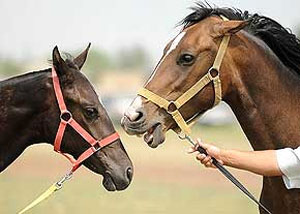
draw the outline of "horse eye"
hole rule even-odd
[[[189,54],[182,54],[179,59],[178,62],[179,65],[188,66],[193,64],[195,57],[193,55]]]
[[[98,117],[98,113],[97,109],[93,108],[86,108],[85,111],[86,118],[87,117],[91,119],[96,119],[94,118]]]

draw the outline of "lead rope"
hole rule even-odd
[[[266,212],[269,214],[272,214],[266,207],[255,198],[251,192],[249,192],[247,188],[234,177],[224,166],[213,157],[212,158],[212,164],[228,179],[239,189],[246,195],[254,202]],[[186,140],[196,148],[197,148],[197,151],[207,156],[208,155],[205,149],[194,142],[192,138],[191,137],[186,135],[182,138],[179,134],[179,138],[183,140],[185,139]]]
[[[55,192],[59,190],[63,187],[63,184],[67,181],[72,178],[73,172],[71,171],[64,176],[58,181],[52,185],[43,193],[37,198],[28,205],[23,209],[19,212],[18,213],[18,214],[22,214],[26,212],[34,207],[46,199]]]
[[[186,122],[181,114],[179,110],[183,105],[191,99],[212,81],[213,84],[215,97],[213,106],[216,106],[222,99],[221,81],[219,76],[221,64],[225,55],[230,39],[230,35],[225,35],[222,39],[215,59],[213,65],[205,75],[188,90],[184,93],[178,98],[174,101],[169,101],[164,98],[145,88],[141,88],[137,94],[147,99],[157,105],[161,108],[167,111],[168,114],[170,114],[178,126],[178,129],[182,132],[179,133],[175,130],[178,134],[179,138],[183,140],[186,140],[194,146],[197,145],[193,140],[190,136],[191,132],[190,126],[193,124],[198,117],[194,117],[191,121]],[[248,191],[246,187],[241,184],[227,169],[214,158],[212,158],[212,162],[215,167],[227,178],[237,187],[244,193],[254,202],[266,212],[270,214],[272,213],[262,204]],[[207,155],[207,153],[205,149],[199,146],[197,146],[197,150],[201,153]],[[228,21],[227,17],[221,16],[224,21]]]
[[[72,169],[64,176],[57,182],[52,185],[43,193],[36,199],[17,214],[22,214],[26,212],[34,207],[46,199],[55,192],[61,189],[63,185],[66,181],[70,180],[74,172],[80,167],[83,162],[96,152],[102,148],[114,142],[120,138],[117,132],[114,133],[100,140],[96,139],[87,132],[72,116],[71,112],[69,112],[65,104],[59,81],[58,77],[53,66],[52,71],[52,77],[54,90],[60,111],[61,112],[60,119],[61,120],[56,135],[54,142],[54,151],[58,152],[67,158],[72,164]],[[67,154],[62,152],[60,148],[64,133],[67,125],[73,128],[85,141],[89,143],[91,147],[84,151],[76,160]]]

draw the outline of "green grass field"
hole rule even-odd
[[[216,170],[206,169],[196,162],[194,157],[185,153],[190,144],[179,140],[175,134],[169,132],[166,143],[154,150],[148,147],[140,138],[127,136],[122,130],[118,129],[127,150],[134,164],[134,178],[129,188],[121,192],[107,192],[102,186],[101,182],[102,178],[82,167],[70,181],[66,183],[63,189],[29,212],[46,214],[51,213],[59,214],[70,213],[92,213],[129,214],[164,213],[168,214],[191,213],[219,213],[226,214],[241,213],[245,214],[258,213],[256,205],[251,202]],[[24,207],[63,175],[69,168],[67,160],[54,152],[52,147],[47,145],[39,145],[27,149],[23,155],[0,175],[0,213],[15,213]],[[238,125],[229,127],[194,127],[193,134],[197,133],[206,142],[211,142],[222,147],[250,150],[250,147]],[[230,170],[258,197],[261,187],[261,177],[252,174],[235,170]]]

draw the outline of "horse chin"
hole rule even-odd
[[[103,176],[102,184],[105,188],[106,190],[110,191],[114,191],[116,190],[116,186],[113,181],[112,177],[107,173],[102,173],[104,172],[93,164],[94,163],[89,162],[85,162],[84,165],[93,172],[95,173]]]
[[[100,169],[93,164],[89,162],[87,163],[84,164],[84,165],[93,172],[95,173],[103,176],[102,184],[106,190],[111,191],[121,190],[126,189],[115,184],[114,180],[110,173],[108,171],[104,172],[102,171],[104,170]]]
[[[103,179],[102,183],[106,190],[111,191],[116,191],[117,189],[117,187],[114,182],[111,175],[109,173],[105,173],[103,177]]]
[[[136,123],[131,121],[126,117],[124,116],[121,121],[121,124],[126,133],[130,135],[135,135],[139,136],[139,137],[144,135],[144,140],[151,148],[155,148],[159,145],[163,143],[165,139],[165,135],[163,130],[163,126],[161,122],[153,120],[154,121],[140,123]]]
[[[148,130],[145,134],[144,137],[144,141],[152,148],[156,148],[165,141],[165,135],[163,131],[163,127],[161,123],[157,123],[149,129]]]

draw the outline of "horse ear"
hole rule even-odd
[[[78,66],[78,67],[80,71],[83,66],[87,58],[88,53],[91,45],[91,43],[89,43],[87,48],[78,56],[72,61]]]
[[[220,23],[214,25],[213,30],[213,32],[214,36],[219,37],[227,35],[231,35],[236,33],[241,30],[249,24],[249,22],[247,21],[243,21],[232,20],[228,21],[224,21]]]
[[[68,66],[61,56],[60,54],[57,46],[55,46],[55,48],[53,50],[52,55],[53,65],[55,69],[59,76],[60,75],[65,74],[68,70]]]

